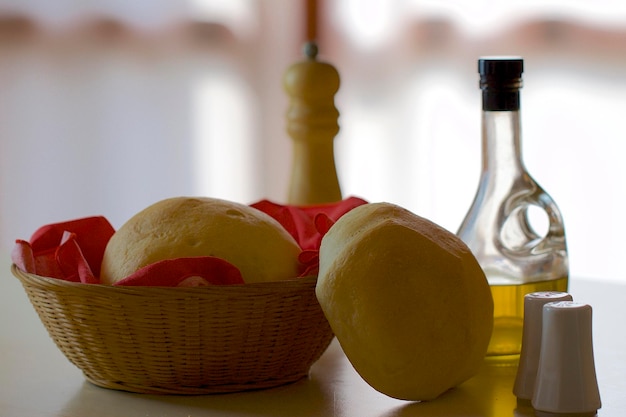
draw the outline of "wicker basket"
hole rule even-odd
[[[334,336],[315,296],[315,276],[270,283],[190,288],[120,287],[74,283],[25,273],[13,265],[12,272],[22,283],[32,304],[55,343],[72,363],[82,370],[88,380],[101,387],[144,393],[175,394],[210,394],[267,388],[293,382],[307,375],[310,367],[327,348]]]

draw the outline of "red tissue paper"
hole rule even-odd
[[[349,197],[338,203],[330,203],[318,205],[304,206],[282,205],[265,200],[250,205],[265,212],[280,222],[299,244],[302,250],[299,259],[304,268],[300,276],[317,275],[319,267],[319,249],[323,236],[342,215],[355,208],[368,202],[358,197]]]
[[[109,240],[115,231],[106,218],[101,216],[95,216],[42,226],[27,241],[18,239],[11,254],[13,263],[23,271],[42,276],[89,284],[100,284],[99,275],[103,254]],[[323,236],[340,217],[352,209],[368,202],[356,197],[351,197],[336,203],[312,206],[301,206],[281,205],[265,199],[250,205],[274,217],[296,240],[302,249],[299,259],[302,264],[302,276],[317,274],[319,265],[319,247]],[[205,257],[181,258],[161,261],[144,267],[115,284],[123,286],[191,286],[244,284],[241,273],[235,266],[220,258],[207,256]]]

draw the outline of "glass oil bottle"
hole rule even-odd
[[[522,337],[524,297],[527,293],[542,291],[568,291],[568,256],[562,215],[554,201],[527,172],[522,159],[521,142],[520,91],[522,84],[523,59],[516,57],[480,58],[478,64],[482,94],[482,168],[477,194],[457,233],[460,238],[469,246],[484,270],[491,288],[494,301],[494,328],[487,354],[488,360],[509,361],[519,358]],[[538,232],[531,222],[531,214],[543,213],[547,224],[545,232]]]

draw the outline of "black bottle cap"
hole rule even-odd
[[[519,90],[522,86],[523,60],[521,57],[485,57],[478,60],[478,71],[480,75],[480,87],[483,91],[483,110],[494,111],[508,111],[519,110],[520,105]]]
[[[508,89],[521,87],[522,81],[523,66],[524,62],[521,57],[484,57],[479,59],[478,64],[478,71],[480,75],[480,88],[485,88]]]

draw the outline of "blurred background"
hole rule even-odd
[[[0,246],[7,259],[16,238],[27,238],[43,224],[94,215],[105,215],[116,228],[138,211],[160,199],[181,195],[203,195],[250,203],[265,198],[285,203],[291,163],[291,142],[284,129],[288,99],[282,88],[282,77],[288,66],[301,58],[302,43],[314,35],[320,47],[320,58],[338,67],[343,83],[336,97],[341,129],[335,141],[337,168],[344,194],[399,204],[455,232],[472,202],[480,174],[480,99],[476,61],[482,55],[522,55],[526,61],[522,95],[523,157],[530,173],[557,202],[565,218],[572,276],[625,282],[622,264],[626,229],[626,2],[619,0],[515,0],[504,2],[489,0],[128,0],[124,1],[0,0]]]

